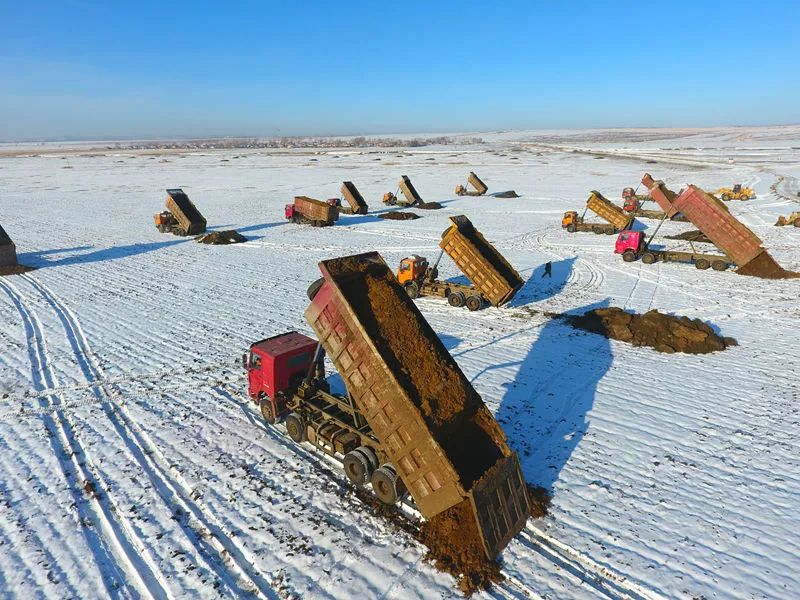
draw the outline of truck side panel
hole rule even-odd
[[[183,191],[179,189],[166,190],[168,194],[166,206],[189,236],[202,233],[206,231],[207,221],[193,203]]]
[[[422,199],[408,177],[403,174],[399,183],[400,190],[410,204],[424,203]]]
[[[479,194],[484,195],[488,190],[488,186],[473,172],[469,172],[467,180],[469,184],[473,186]]]
[[[655,181],[650,174],[645,173],[641,181],[648,188],[651,197],[667,215],[670,218],[674,217],[679,211],[672,204],[677,195],[666,187],[663,181]]]
[[[739,266],[745,265],[764,251],[761,240],[748,228],[734,217],[723,203],[694,185],[689,185],[685,191],[673,201],[674,208],[682,213],[719,248]]]
[[[368,214],[368,205],[359,191],[353,183],[349,181],[345,181],[342,185],[340,191],[343,196],[350,206],[352,210],[353,214]]]
[[[499,306],[511,300],[524,283],[521,277],[497,250],[474,227],[467,217],[463,216],[450,217],[453,224],[443,237],[439,245],[490,303],[495,306]]]
[[[325,202],[304,196],[296,196],[294,199],[294,206],[297,211],[308,219],[314,221],[322,221],[331,224],[338,219],[338,212],[336,208]]]
[[[597,191],[593,191],[587,201],[587,207],[603,219],[614,226],[618,230],[622,230],[627,229],[633,219],[628,215],[619,207],[608,200]]]

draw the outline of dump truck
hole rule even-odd
[[[592,191],[587,201],[583,215],[578,215],[577,211],[568,211],[563,214],[561,226],[571,233],[578,231],[591,231],[597,234],[613,234],[630,227],[634,219],[619,207],[608,200],[598,191]],[[584,221],[586,210],[591,210],[607,223],[589,223]]]
[[[666,188],[663,182],[653,180],[648,173],[641,180],[648,187],[653,198],[666,213],[682,213],[722,254],[696,252],[693,245],[691,252],[686,252],[654,249],[651,244],[663,221],[656,228],[649,240],[645,241],[642,232],[623,231],[618,237],[614,252],[621,254],[627,263],[640,258],[648,265],[659,261],[690,263],[702,270],[708,269],[723,270],[735,266],[740,273],[752,274],[755,269],[760,273],[782,273],[782,269],[762,246],[762,241],[748,228],[733,216],[723,202],[694,185],[688,185],[679,195]]]
[[[426,296],[444,297],[453,308],[465,306],[472,311],[479,310],[487,304],[497,307],[509,302],[524,283],[519,274],[484,236],[477,230],[465,215],[450,217],[452,224],[443,234],[439,245],[442,250],[432,267],[425,257],[412,255],[401,260],[397,274],[397,280],[411,298]],[[445,252],[472,284],[466,284],[438,280],[438,265]]]
[[[488,190],[488,187],[474,172],[470,171],[467,178],[467,185],[458,184],[455,189],[456,195],[461,196],[481,196],[486,194]],[[473,189],[468,189],[471,185]]]
[[[796,227],[800,228],[800,212],[792,212],[788,217],[780,216],[775,224],[777,226],[783,226],[792,225]]]
[[[736,184],[731,188],[722,187],[714,193],[724,201],[736,200],[739,201],[746,201],[756,197],[755,191],[750,188],[744,187],[740,184]]]
[[[349,181],[344,181],[340,189],[341,194],[343,199],[347,202],[348,206],[344,207],[339,201],[340,211],[346,214],[357,214],[364,215],[368,213],[368,205],[359,191],[353,183]]]
[[[206,232],[207,221],[182,189],[167,189],[166,210],[154,216],[154,221],[158,230],[163,233],[171,233],[178,236],[197,235]]]
[[[285,205],[285,218],[293,223],[304,224],[310,224],[316,227],[328,226],[333,225],[338,218],[339,211],[335,203],[313,199],[306,196],[295,196],[293,203]]]
[[[3,228],[0,225],[0,267],[12,267],[18,265],[15,243],[13,241]]]
[[[622,192],[622,197],[623,203],[630,198],[634,198],[640,202],[653,201],[653,200],[649,195],[645,194],[637,194],[635,189],[632,187],[625,187]]]
[[[399,191],[403,196],[402,200],[397,194],[390,192],[384,194],[383,202],[388,205],[411,206],[424,203],[422,199],[413,185],[409,177],[402,175],[398,185]]]
[[[656,210],[642,209],[642,201],[636,197],[629,196],[623,203],[622,210],[631,217],[636,217],[660,220],[664,218],[666,214],[662,211]],[[688,221],[685,217],[679,213],[677,213],[670,219],[674,221]]]
[[[309,444],[340,461],[346,478],[356,486],[369,488],[380,501],[390,505],[400,501],[412,503],[427,520],[463,503],[475,520],[485,555],[493,559],[525,525],[530,507],[518,456],[508,447],[504,433],[457,364],[377,252],[364,254],[322,261],[319,266],[324,277],[309,288],[311,302],[304,314],[316,335],[316,340],[294,331],[253,343],[242,359],[248,374],[248,392],[269,424],[283,420],[287,435],[296,443]],[[327,355],[338,372],[346,390],[335,394],[325,374],[323,358]]]

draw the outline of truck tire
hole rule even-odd
[[[646,264],[652,264],[656,262],[658,257],[654,254],[650,252],[645,252],[642,256],[642,262]]]
[[[725,201],[730,201],[731,199],[731,198],[730,194],[724,193],[723,193],[721,197],[722,200]]]
[[[300,414],[294,412],[286,417],[285,424],[288,436],[297,443],[301,443],[306,441],[307,437],[304,420]]]
[[[171,230],[173,234],[178,236],[185,237],[187,234],[186,230],[185,230],[181,227],[175,227]]]
[[[727,270],[728,264],[724,261],[720,260],[716,260],[711,263],[711,268],[716,271],[723,271]]]
[[[628,262],[634,262],[636,259],[636,254],[634,251],[630,250],[626,250],[622,255],[623,261]]]
[[[358,448],[346,454],[343,460],[343,466],[345,474],[351,482],[359,486],[364,485],[370,481],[374,470],[368,458]]]
[[[466,298],[466,307],[471,311],[475,311],[480,310],[483,306],[483,300],[478,296],[474,295],[470,295],[470,296]]]
[[[603,233],[603,228],[599,226],[592,226],[592,231],[593,233],[598,235]]]
[[[465,297],[463,293],[459,291],[448,293],[447,300],[449,305],[458,308],[464,306],[465,302]]]
[[[319,278],[310,285],[307,289],[307,296],[311,302],[312,301],[321,288],[325,281],[324,278]]]
[[[705,270],[709,268],[711,266],[709,261],[706,259],[701,258],[696,260],[695,265],[697,269],[701,270]]]
[[[374,494],[385,504],[392,505],[396,503],[405,491],[405,487],[396,472],[392,465],[387,463],[374,471],[371,478],[371,482]]]
[[[418,284],[415,282],[410,282],[405,284],[404,288],[410,298],[415,299],[420,296],[420,292]]]
[[[793,222],[794,227],[800,228],[800,217]]]
[[[577,228],[575,224],[569,224],[566,229],[570,233],[575,233],[577,230]]]
[[[259,398],[259,404],[260,410],[262,417],[266,423],[270,424],[274,424],[276,419],[274,410],[271,401],[269,397],[262,393]]]

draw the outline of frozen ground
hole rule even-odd
[[[800,229],[772,227],[778,215],[799,209],[800,127],[761,130],[537,132],[482,135],[487,144],[403,151],[293,152],[220,151],[172,154],[77,151],[0,158],[0,222],[17,243],[21,261],[40,268],[28,275],[0,278],[0,597],[209,597],[251,594],[265,598],[457,598],[452,581],[422,560],[424,549],[362,506],[331,464],[266,427],[243,399],[245,380],[237,361],[249,342],[291,329],[310,332],[302,316],[319,259],[378,249],[391,265],[410,252],[434,257],[449,215],[467,214],[528,281],[511,306],[471,313],[428,298],[417,303],[505,429],[530,482],[552,489],[552,512],[519,535],[504,552],[505,583],[483,596],[505,598],[796,598],[800,584],[800,443],[797,281],[768,281],[671,264],[626,264],[612,253],[613,237],[564,233],[558,225],[562,211],[581,207],[592,188],[615,200],[647,170],[676,190],[689,182],[711,189],[739,182],[755,187],[759,199],[731,206],[785,268],[800,269]],[[665,355],[574,330],[535,311],[581,311],[607,304],[642,311],[654,308],[709,320],[741,346],[707,356]],[[403,173],[410,176],[425,200],[446,205],[411,222],[382,221],[374,216],[343,216],[334,228],[316,229],[284,223],[283,206],[296,193],[323,198],[337,196],[341,180],[353,180],[375,211]],[[214,229],[236,228],[250,239],[243,245],[214,248],[156,232],[151,216],[163,207],[165,187],[186,189]],[[455,198],[451,191],[474,169],[494,191],[517,189],[521,199]],[[541,280],[542,264],[553,261],[553,280]],[[442,275],[456,278],[455,266],[443,260]],[[686,229],[687,224],[667,223],[664,234]]]

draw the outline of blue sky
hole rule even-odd
[[[783,124],[800,122],[800,1],[541,2],[237,2],[124,2],[85,0],[50,2],[0,0],[0,139],[152,137],[220,135],[280,135],[474,131],[531,128]]]

